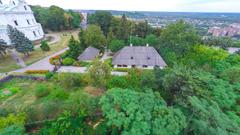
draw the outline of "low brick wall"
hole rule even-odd
[[[45,79],[45,77],[39,77],[27,75],[9,75],[5,77],[1,79],[0,78],[0,83],[4,83],[12,80],[13,79],[27,79],[39,81],[44,81]]]

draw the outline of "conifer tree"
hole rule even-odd
[[[21,32],[15,28],[11,27],[13,26],[8,25],[8,31],[9,37],[13,46],[15,47],[16,51],[24,54],[25,55],[29,55],[29,51],[30,52],[34,51],[34,47],[32,43],[24,34],[24,33]]]
[[[5,41],[2,39],[0,39],[0,55],[4,56],[2,55],[6,54],[7,45]]]

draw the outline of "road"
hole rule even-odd
[[[35,63],[32,63],[34,64],[28,66],[21,69],[16,70],[11,72],[12,73],[23,73],[28,70],[46,70],[53,71],[54,67],[54,65],[52,65],[49,63],[49,59],[52,57],[63,53],[67,50],[69,49],[67,48],[66,48],[62,50],[47,57],[46,57],[43,59]]]

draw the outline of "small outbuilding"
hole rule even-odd
[[[158,67],[162,69],[167,66],[165,62],[160,55],[156,50],[156,49],[147,45],[148,46],[127,46],[122,49],[116,53],[113,57],[113,59],[112,63],[114,66],[114,68],[134,68],[134,67],[138,68],[153,69],[154,67]]]
[[[97,49],[93,47],[89,47],[84,50],[84,51],[78,58],[79,61],[92,61],[98,57],[100,53],[100,50]]]

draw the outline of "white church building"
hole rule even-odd
[[[7,25],[10,25],[16,28],[20,31],[24,33],[26,37],[30,39],[32,41],[40,40],[40,39],[44,38],[44,32],[43,32],[41,24],[37,23],[31,9],[24,0],[0,0],[0,39],[3,39],[7,44],[11,44],[8,35],[7,29]]]

